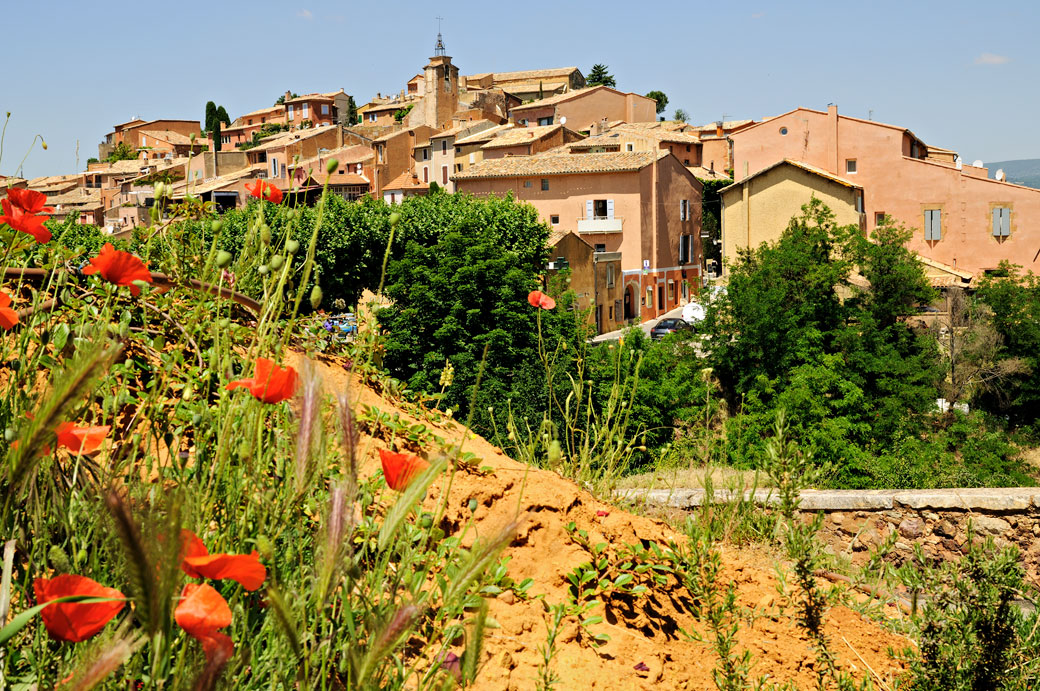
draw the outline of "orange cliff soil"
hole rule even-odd
[[[588,533],[591,544],[607,543],[611,552],[625,545],[682,543],[686,538],[661,521],[629,513],[597,499],[574,483],[553,472],[532,468],[512,460],[490,442],[474,435],[464,441],[463,449],[481,457],[477,465],[494,469],[488,474],[457,472],[451,483],[445,521],[453,528],[462,528],[470,519],[469,501],[476,500],[475,524],[466,537],[493,538],[518,518],[517,536],[505,550],[509,574],[517,583],[531,577],[534,581],[525,600],[508,591],[490,601],[490,615],[500,626],[486,631],[483,666],[476,687],[491,689],[533,689],[538,677],[549,617],[538,594],[549,604],[565,603],[569,584],[565,575],[592,558],[588,552],[573,541],[565,526],[572,522]],[[611,640],[599,648],[592,647],[572,616],[561,625],[553,667],[561,679],[555,689],[710,689],[717,658],[709,643],[691,641],[682,631],[707,634],[707,627],[688,612],[689,593],[671,579],[670,585],[634,598],[614,598],[588,614],[604,616],[604,621],[589,628],[595,633],[607,633]],[[750,650],[753,659],[752,678],[768,675],[771,682],[793,682],[798,689],[816,687],[815,658],[809,641],[794,621],[795,607],[778,608],[774,556],[764,550],[720,545],[724,583],[735,582],[740,608],[756,616],[742,618],[737,651]],[[885,689],[905,668],[887,653],[909,647],[909,640],[845,607],[832,607],[826,613],[826,634],[840,667]],[[329,392],[350,389],[353,398],[414,424],[421,421],[368,388],[357,389],[356,380],[335,363],[326,361],[321,368]],[[380,440],[363,435],[360,450],[363,475],[378,472]],[[436,426],[434,432],[450,442],[462,440],[463,426],[449,422]],[[431,487],[425,502],[428,511],[438,507],[444,488],[438,483]],[[634,669],[641,662],[649,671]]]

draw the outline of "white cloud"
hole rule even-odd
[[[984,52],[975,59],[975,64],[980,65],[1001,65],[1010,62],[1010,58],[1006,56]]]
[[[765,16],[765,12],[756,12],[751,15],[752,20],[753,19],[760,19],[764,17]]]
[[[303,9],[297,13],[297,16],[307,20],[313,20],[313,15],[311,11],[307,9]]]

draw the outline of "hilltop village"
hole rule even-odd
[[[919,255],[933,285],[966,287],[1005,260],[1033,270],[1040,255],[1040,190],[1011,184],[976,161],[967,165],[955,151],[925,143],[907,127],[842,115],[833,103],[822,109],[798,107],[777,116],[695,125],[679,119],[665,120],[655,99],[590,81],[575,67],[461,75],[439,37],[434,57],[395,94],[377,94],[361,106],[345,90],[300,95],[288,90],[274,104],[231,118],[221,109],[207,121],[138,118],[113,126],[83,172],[32,179],[0,177],[0,197],[10,188],[27,188],[45,193],[58,221],[71,216],[119,238],[150,222],[154,182],[165,182],[173,200],[200,199],[219,211],[246,205],[246,185],[260,177],[286,191],[292,202],[311,203],[324,187],[350,201],[370,196],[390,204],[437,189],[481,195],[507,195],[532,205],[552,230],[553,264],[571,267],[575,288],[601,333],[662,315],[686,303],[710,280],[722,280],[739,250],[777,239],[791,217],[813,196],[825,202],[841,224],[856,224],[867,235],[886,219],[914,230],[909,247]]]

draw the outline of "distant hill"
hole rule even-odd
[[[1003,169],[1009,182],[1040,189],[1040,159],[1024,159],[985,163],[990,173],[990,177],[993,177],[998,169]]]

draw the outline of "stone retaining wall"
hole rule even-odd
[[[869,549],[878,546],[893,533],[897,534],[892,560],[900,564],[910,555],[914,544],[921,544],[925,556],[938,560],[956,559],[965,550],[969,519],[977,536],[992,536],[1000,544],[1015,544],[1020,548],[1028,580],[1040,587],[1040,488],[972,489],[936,490],[809,490],[801,493],[802,512],[825,512],[822,537],[831,552],[849,554],[855,563],[864,560]],[[704,491],[697,489],[624,491],[627,498],[657,506],[687,511],[700,507],[704,500]],[[766,489],[755,492],[755,501],[768,505],[776,503],[776,497]],[[724,502],[735,498],[731,492],[721,490],[715,492],[715,502]]]

